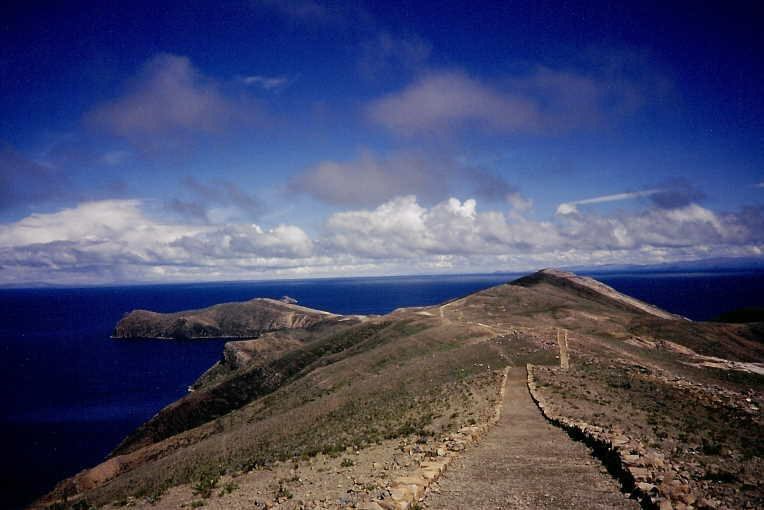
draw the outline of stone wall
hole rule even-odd
[[[487,422],[476,425],[462,427],[457,432],[446,436],[436,448],[436,457],[421,462],[417,469],[408,476],[397,478],[391,482],[385,498],[361,504],[356,508],[368,510],[408,510],[418,502],[423,500],[432,483],[444,472],[456,456],[467,447],[476,444],[501,417],[502,408],[509,368],[503,369],[503,376],[497,395],[498,399],[492,415]]]
[[[583,441],[594,450],[595,455],[603,461],[613,475],[620,480],[625,491],[631,492],[644,508],[666,510],[693,508],[694,499],[689,487],[671,476],[671,468],[660,453],[653,451],[648,452],[642,443],[619,432],[569,418],[561,414],[560,410],[546,400],[540,392],[533,374],[533,365],[527,365],[529,392],[544,416],[551,423],[564,429],[575,439]]]

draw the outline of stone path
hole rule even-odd
[[[424,501],[426,508],[457,510],[492,509],[640,509],[639,504],[633,500],[627,499],[599,461],[591,456],[590,450],[584,445],[574,441],[562,430],[546,422],[528,393],[526,368],[512,368],[509,372],[501,419],[477,446],[467,451],[453,462]]]

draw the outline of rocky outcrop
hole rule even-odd
[[[342,317],[326,312],[308,308],[285,302],[266,298],[257,298],[246,302],[222,304],[203,309],[170,313],[160,313],[144,310],[136,310],[131,312],[118,322],[113,333],[113,338],[197,339],[204,338],[255,338],[266,332],[284,329],[309,328],[328,320],[337,320]]]

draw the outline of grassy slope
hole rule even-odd
[[[90,501],[101,503],[126,496],[150,494],[172,485],[193,481],[211,472],[244,470],[290,458],[343,451],[349,444],[362,447],[383,439],[410,434],[435,434],[467,423],[475,412],[490,406],[479,406],[476,400],[477,388],[486,383],[485,378],[507,362],[507,345],[484,341],[490,337],[483,329],[461,324],[443,323],[438,319],[408,316],[369,322],[313,341],[262,368],[247,370],[209,389],[204,401],[178,412],[185,404],[174,404],[169,419],[145,424],[121,450],[134,452],[126,456],[129,469],[107,484],[89,492],[87,496]],[[166,438],[153,445],[141,447],[157,438]],[[56,496],[68,490],[65,484],[60,486]],[[181,402],[194,398],[198,392],[194,392]]]

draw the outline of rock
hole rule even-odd
[[[462,451],[466,448],[465,447],[464,443],[458,442],[454,442],[448,445],[448,449],[451,451],[458,452]]]
[[[657,487],[653,484],[645,482],[639,482],[635,485],[639,490],[645,494],[649,495],[657,493]]]
[[[645,456],[645,459],[648,464],[656,468],[661,468],[665,467],[665,463],[662,455],[655,451],[650,450]]]
[[[410,496],[406,496],[402,498],[399,498],[393,495],[393,499],[418,499],[423,496],[427,485],[426,479],[419,477],[403,477],[395,480],[391,489],[391,494],[393,494],[393,490],[402,489],[410,494]]]
[[[628,469],[629,471],[636,481],[650,480],[652,477],[650,470],[645,468],[635,467],[629,467]]]

